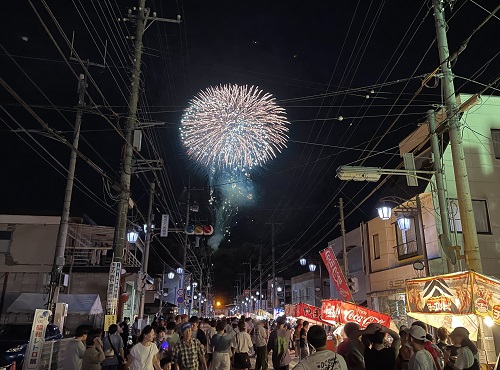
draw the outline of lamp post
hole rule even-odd
[[[320,289],[320,295],[321,293],[320,301],[324,298],[323,291],[322,269],[322,262],[323,261],[319,260],[317,265],[315,262],[309,262],[308,267],[309,271],[314,273],[319,265],[319,269]],[[303,266],[307,265],[307,259],[303,257],[299,260],[300,265]],[[314,277],[313,280],[314,282]]]
[[[337,176],[340,180],[347,181],[351,180],[356,181],[370,181],[375,182],[379,180],[382,175],[394,175],[411,177],[429,182],[432,191],[436,192],[432,180],[419,175],[422,174],[439,175],[436,171],[408,170],[388,169],[384,169],[377,167],[349,166],[340,166],[337,170]],[[442,248],[447,258],[452,265],[456,264],[456,256],[452,246],[446,243],[442,243]],[[380,217],[386,220],[390,218],[390,207],[380,207],[378,210]],[[444,192],[437,191],[438,200],[440,204],[446,204],[446,199],[441,199],[445,197]],[[450,227],[445,224],[450,221],[441,217],[441,222],[443,230]],[[417,195],[417,203],[419,203],[419,198]]]

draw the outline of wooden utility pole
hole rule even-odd
[[[459,209],[461,220],[464,244],[464,252],[469,269],[473,270],[479,273],[483,272],[473,208],[466,164],[461,133],[461,124],[456,99],[450,58],[446,32],[447,26],[444,16],[444,2],[441,0],[433,0],[435,24],[440,63],[443,76],[442,81],[446,108],[447,120],[453,164]]]

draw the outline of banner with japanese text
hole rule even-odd
[[[471,272],[464,272],[407,280],[406,283],[407,312],[434,313],[470,314],[472,311],[471,305],[472,301],[472,285]]]
[[[51,312],[50,310],[42,309],[36,309],[32,325],[31,335],[27,346],[26,351],[24,362],[25,368],[31,370],[35,370],[41,368],[41,357],[43,345],[45,338],[45,333]]]
[[[355,322],[359,324],[361,328],[365,328],[371,323],[378,323],[387,327],[390,328],[391,322],[391,317],[373,310],[347,302],[336,300],[322,300],[321,316],[324,321],[332,323],[339,323],[344,324],[350,322]]]
[[[289,304],[285,305],[285,315],[288,317],[295,317],[296,315],[296,305],[292,304]]]
[[[332,247],[328,247],[319,253],[320,254],[325,265],[334,284],[342,299],[346,301],[354,301],[350,290],[346,282],[346,280],[339,265]]]
[[[296,310],[295,308],[296,313],[295,316],[298,317],[317,322],[321,322],[321,308],[317,307],[304,303],[301,302],[296,305]]]
[[[473,309],[475,314],[483,317],[490,316],[496,324],[500,324],[500,281],[486,276],[475,273],[471,274],[473,280],[472,285],[473,289],[472,290]]]

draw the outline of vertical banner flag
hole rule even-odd
[[[337,260],[333,250],[331,247],[329,247],[320,252],[320,254],[324,263],[328,270],[329,274],[335,285],[335,286],[343,300],[348,301],[354,302],[353,298]]]
[[[26,351],[24,362],[25,368],[31,370],[39,369],[41,366],[41,358],[43,343],[45,339],[45,333],[51,311],[43,309],[36,309],[32,325],[32,328],[29,342]]]
[[[114,310],[118,303],[120,286],[121,262],[112,262],[110,267],[110,271],[108,284],[107,295],[107,309],[109,314],[115,314]]]

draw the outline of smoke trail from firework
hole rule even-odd
[[[190,102],[190,106],[184,112],[180,129],[182,142],[190,158],[194,160],[207,171],[212,192],[211,203],[215,211],[216,221],[214,236],[208,241],[215,249],[227,233],[230,220],[238,211],[240,207],[251,205],[254,200],[254,191],[250,171],[260,167],[273,158],[286,146],[288,128],[284,109],[278,106],[271,94],[265,93],[253,86],[224,85],[216,87],[210,87],[200,93]]]

